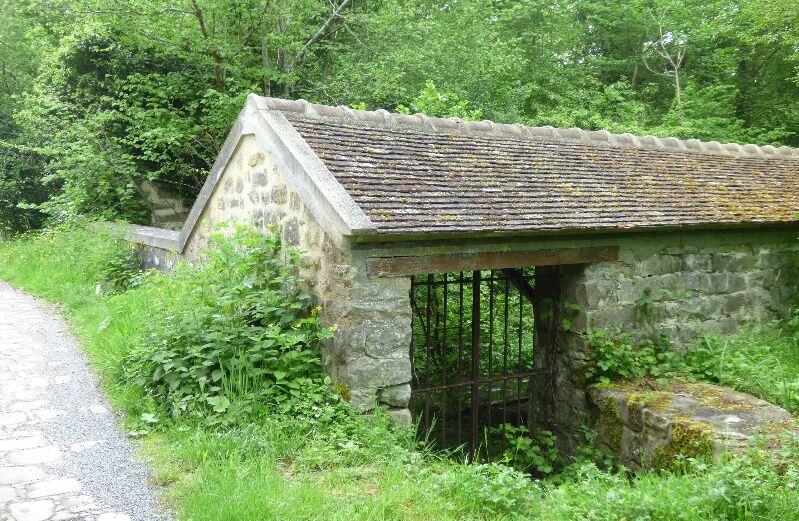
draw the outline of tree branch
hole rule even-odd
[[[343,0],[334,10],[326,21],[321,25],[317,31],[304,45],[300,52],[295,56],[290,65],[289,71],[294,69],[303,59],[308,49],[325,36],[328,29],[334,21],[341,17],[340,13],[349,6],[350,6],[353,0]]]

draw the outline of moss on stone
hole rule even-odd
[[[670,437],[667,442],[653,451],[651,466],[656,469],[669,470],[677,468],[680,463],[680,458],[708,458],[712,457],[713,444],[712,439],[712,431],[710,425],[687,418],[678,418],[673,421]]]
[[[622,433],[624,426],[621,419],[618,403],[613,396],[606,396],[598,405],[601,413],[599,420],[599,429],[610,450],[615,454],[620,454],[621,448]]]
[[[351,389],[346,385],[340,382],[334,384],[333,389],[336,394],[341,397],[344,401],[349,402],[351,399]]]
[[[681,390],[697,400],[700,405],[726,411],[734,411],[751,410],[755,408],[756,404],[749,402],[743,402],[737,399],[731,390],[709,384],[680,382]]]
[[[672,398],[669,392],[662,391],[647,391],[649,392],[637,393],[632,393],[628,395],[628,403],[631,405],[635,405],[652,410],[656,412],[664,412],[672,402]]]

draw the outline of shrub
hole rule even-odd
[[[663,378],[686,372],[686,368],[679,354],[674,351],[667,339],[661,336],[646,338],[639,342],[635,342],[632,335],[617,328],[589,331],[586,337],[589,347],[590,361],[586,376],[587,381],[607,383],[616,380],[624,380],[648,376]]]
[[[103,291],[111,294],[120,293],[138,284],[141,279],[140,260],[135,248],[132,244],[122,240],[118,240],[118,247],[110,251],[101,267],[100,278],[99,283]]]
[[[282,245],[278,234],[263,235],[238,227],[230,237],[219,234],[213,236],[206,261],[197,266],[181,265],[172,276],[154,281],[163,297],[152,313],[152,323],[143,337],[141,345],[129,358],[131,372],[158,402],[165,403],[173,416],[191,413],[211,419],[227,412],[249,414],[264,406],[286,412],[326,401],[331,395],[320,362],[320,342],[332,334],[321,326],[310,295],[302,289],[305,281],[298,275],[299,255]]]
[[[533,433],[524,425],[515,426],[511,424],[505,424],[492,428],[493,433],[504,436],[506,448],[502,456],[502,462],[516,469],[545,476],[553,473],[560,463],[561,458],[556,446],[556,437],[551,431],[541,430]]]
[[[696,378],[726,385],[757,396],[782,406],[795,413],[799,413],[799,314],[784,322],[774,322],[765,326],[746,330],[733,337],[707,336],[701,339],[698,344],[686,353],[687,366]]]

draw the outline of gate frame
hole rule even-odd
[[[480,437],[480,385],[486,385],[489,396],[493,393],[494,383],[515,380],[519,382],[526,379],[529,383],[528,407],[532,410],[535,404],[543,413],[540,424],[551,427],[554,407],[556,372],[556,351],[557,325],[559,321],[559,289],[558,270],[556,266],[548,268],[536,267],[535,273],[536,289],[532,287],[519,268],[498,268],[509,287],[518,289],[520,297],[531,305],[533,316],[533,371],[521,371],[494,376],[489,372],[487,379],[481,379],[480,370],[482,309],[481,302],[483,279],[481,270],[472,271],[471,369],[470,380],[446,384],[446,373],[443,384],[418,387],[418,379],[414,378],[416,385],[412,385],[411,395],[425,395],[424,417],[430,421],[430,394],[435,391],[445,391],[466,387],[470,387],[470,433],[468,459],[474,461]],[[417,287],[428,287],[427,306],[427,318],[430,322],[430,288],[434,287],[433,274],[426,274],[425,282],[417,282],[416,276],[412,277],[410,299],[414,298]],[[550,279],[547,284],[541,285],[548,292],[543,295],[538,289],[540,272]],[[409,354],[413,362],[415,348],[412,336]],[[545,313],[541,311],[548,301],[554,305]],[[461,271],[460,286],[464,287],[463,271]],[[536,381],[541,377],[546,378],[542,386]],[[442,432],[446,424],[445,417],[442,421]],[[466,309],[461,300],[461,313]],[[532,417],[528,415],[527,424],[531,423]],[[426,343],[430,343],[430,338],[426,338]],[[507,405],[503,397],[503,407]],[[459,434],[463,425],[459,425]]]

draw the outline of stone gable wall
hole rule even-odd
[[[560,429],[569,437],[584,419],[587,409],[585,376],[589,355],[583,334],[589,330],[617,327],[640,336],[652,333],[665,333],[679,348],[688,349],[694,340],[704,334],[732,334],[748,323],[757,323],[785,316],[798,302],[799,256],[796,251],[799,240],[769,238],[768,234],[754,240],[750,236],[738,240],[707,235],[667,242],[653,238],[626,241],[620,246],[619,261],[560,267],[561,305],[565,310],[571,302],[581,309],[571,312],[572,329],[561,333],[558,344],[558,369],[555,416]]]
[[[410,281],[407,277],[378,279],[367,278],[363,254],[344,251],[336,247],[295,192],[291,190],[270,152],[249,135],[239,143],[186,246],[185,255],[188,260],[199,260],[212,232],[227,223],[243,223],[265,232],[271,226],[279,231],[285,243],[299,249],[307,265],[303,274],[309,281],[311,290],[322,307],[320,315],[325,324],[337,329],[323,351],[323,361],[338,390],[357,408],[367,410],[379,404],[389,407],[389,412],[404,424],[410,421],[407,405],[410,395],[410,362],[408,356],[411,334],[411,312],[409,303]]]

